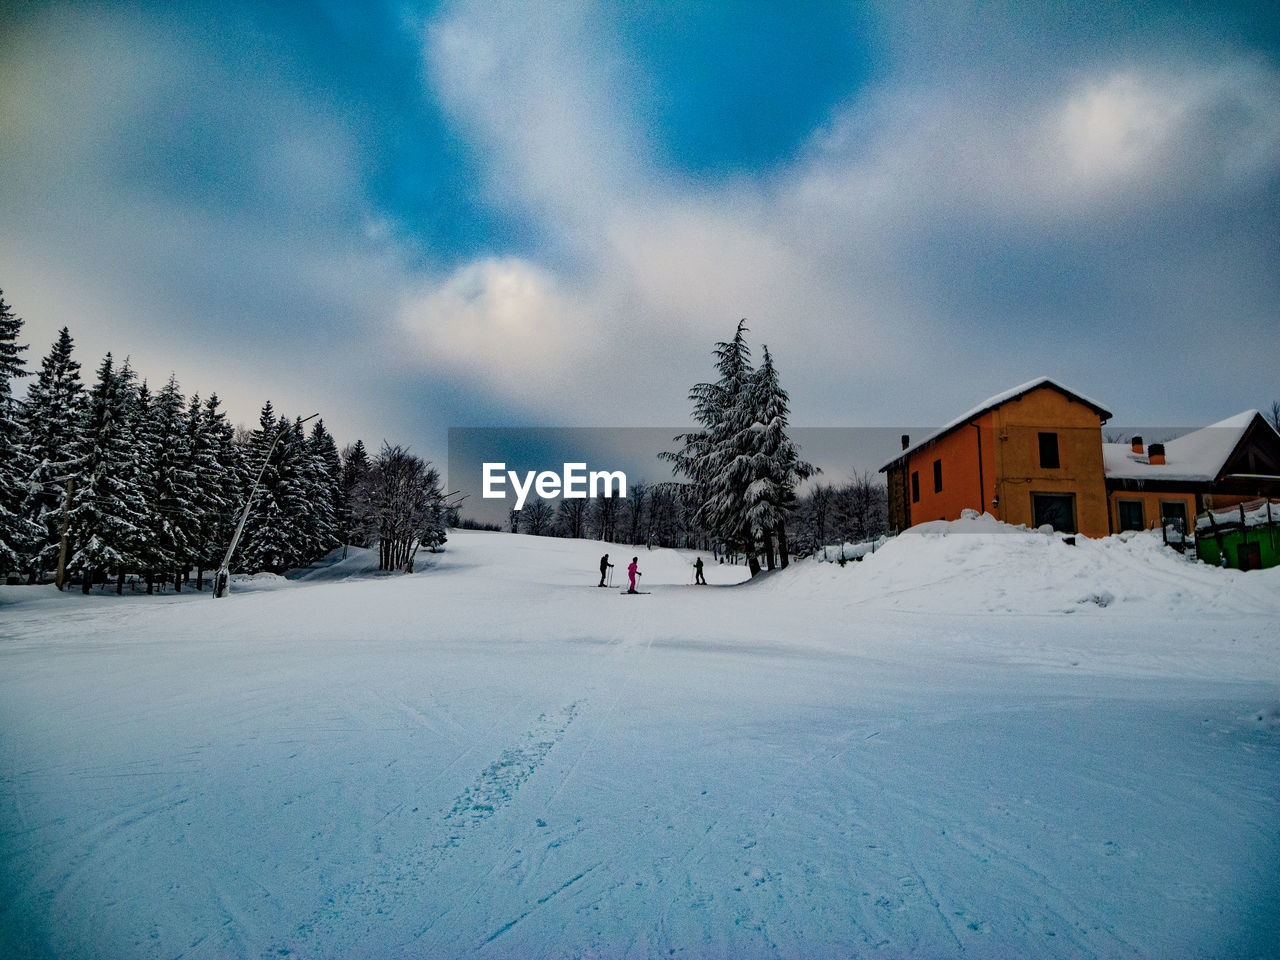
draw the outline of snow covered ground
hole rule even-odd
[[[0,955],[7,957],[1119,957],[1280,957],[1280,570],[1243,573],[1188,564],[1149,535],[1068,544],[974,520],[897,538],[859,563],[805,563],[736,587],[745,570],[707,564],[708,587],[689,587],[691,555],[640,550],[645,598],[594,588],[600,544],[459,531],[412,576],[374,577],[364,553],[293,579],[261,579],[222,602],[197,594],[119,597],[0,587]],[[633,551],[611,547],[618,575]]]

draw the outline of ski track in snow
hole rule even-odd
[[[276,955],[311,954],[310,942],[329,943],[340,940],[351,916],[373,918],[400,913],[406,905],[422,897],[425,881],[438,871],[446,860],[468,855],[467,844],[471,837],[513,800],[518,789],[544,764],[580,711],[580,704],[574,701],[553,715],[541,714],[520,742],[500,752],[454,800],[448,810],[429,819],[417,806],[406,814],[420,822],[413,832],[419,838],[409,846],[387,849],[379,836],[376,873],[362,878],[338,896],[321,914],[299,927],[303,940],[274,946]],[[405,800],[380,818],[375,827],[394,816],[405,816]],[[416,936],[427,934],[441,917],[434,917]],[[522,917],[510,923],[505,930],[518,923]],[[484,942],[497,938],[501,930]]]

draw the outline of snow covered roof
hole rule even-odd
[[[1210,482],[1217,478],[1250,425],[1259,414],[1257,410],[1248,410],[1164,443],[1166,464],[1150,465],[1148,454],[1134,454],[1129,443],[1103,443],[1104,471],[1108,478],[1117,479]]]
[[[883,471],[893,464],[932,443],[978,416],[1005,403],[1040,387],[1050,387],[1094,409],[1105,420],[1112,418],[1111,412],[1095,401],[1086,396],[1064,386],[1051,378],[1042,376],[988,398],[979,404],[921,440],[903,450],[879,469]]]

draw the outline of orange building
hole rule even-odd
[[[1044,376],[989,399],[914,445],[904,436],[902,453],[880,469],[887,474],[890,528],[899,531],[924,521],[957,519],[965,508],[986,512],[1005,522],[1036,527],[1047,524],[1063,532],[1105,537],[1110,531],[1104,473],[1101,427],[1112,415],[1104,406]]]

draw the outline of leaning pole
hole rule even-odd
[[[319,414],[314,414],[296,423],[286,423],[279,430],[267,452],[249,494],[235,531],[222,562],[215,576],[213,598],[219,598],[227,595],[229,583],[229,569],[233,555],[245,527],[256,492],[275,448],[285,433],[294,427],[315,418]]]

